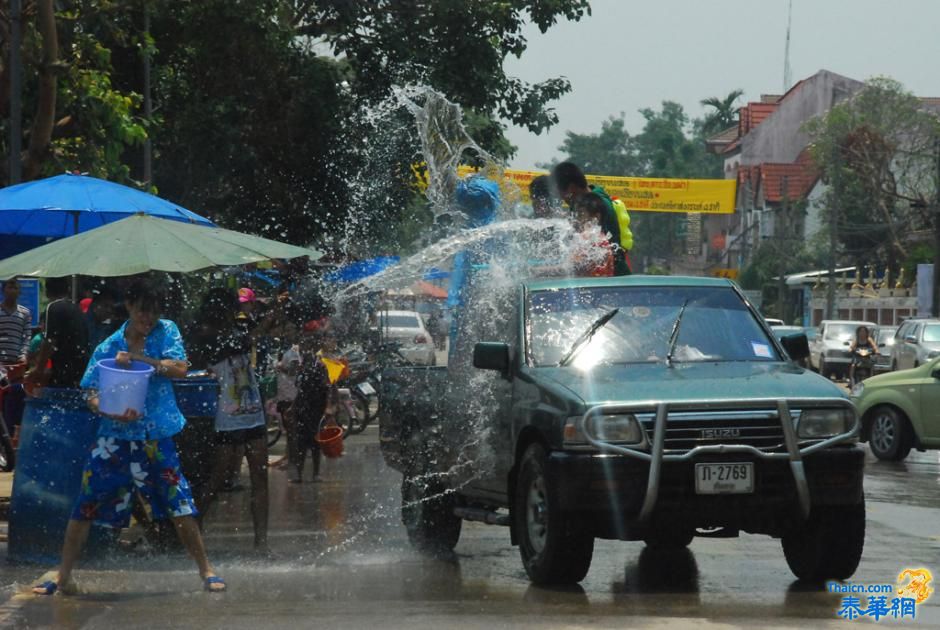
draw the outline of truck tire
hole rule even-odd
[[[895,408],[885,405],[876,408],[872,413],[869,429],[869,445],[873,454],[880,460],[889,461],[900,461],[906,458],[913,445],[913,434],[906,417]]]
[[[547,456],[545,449],[539,444],[531,444],[526,450],[521,462],[516,486],[512,512],[512,521],[525,570],[532,582],[539,585],[568,584],[579,582],[586,576],[592,560],[594,539],[576,516],[562,512],[559,508],[554,490],[549,484],[545,471]]]
[[[424,458],[420,457],[411,464],[403,477],[401,493],[401,517],[411,543],[419,550],[433,553],[448,552],[452,551],[458,542],[463,521],[453,513],[457,500],[456,495],[447,489],[438,476],[430,471],[429,467],[423,464]]]
[[[686,548],[692,541],[694,537],[694,531],[681,529],[658,529],[654,531],[650,531],[644,539],[645,544],[650,548],[654,550],[677,550]]]
[[[818,364],[819,368],[818,371],[820,375],[827,379],[830,379],[829,371],[823,356],[820,357]]]
[[[782,547],[789,568],[800,581],[819,582],[829,579],[845,580],[852,576],[857,568],[863,551],[865,534],[865,504],[847,506],[828,506],[814,507],[808,521],[801,527],[785,535],[782,539]]]

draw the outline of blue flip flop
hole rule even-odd
[[[58,589],[58,585],[55,581],[49,580],[44,582],[33,587],[33,593],[39,595],[51,595],[55,594]]]
[[[211,576],[204,579],[204,587],[206,591],[216,593],[225,591],[227,587],[224,581],[221,577],[217,576]],[[211,586],[216,584],[219,584],[223,587],[214,589]]]

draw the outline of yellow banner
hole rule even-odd
[[[713,214],[733,214],[735,205],[736,181],[731,180],[674,179],[622,177],[586,175],[589,184],[602,186],[611,197],[620,198],[630,211]],[[545,172],[506,169],[503,173],[504,184],[512,183],[518,188],[524,202],[529,203],[528,190],[530,181]],[[457,173],[463,178],[477,170],[468,166],[460,166]]]
[[[711,275],[714,277],[724,278],[733,280],[737,280],[739,276],[739,269],[727,269],[719,268],[711,270]]]

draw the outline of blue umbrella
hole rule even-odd
[[[159,218],[210,226],[214,225],[211,221],[182,207],[150,194],[129,187],[84,175],[65,174],[0,189],[0,234],[5,235],[59,238],[84,232],[141,212]]]
[[[339,284],[356,282],[370,276],[378,273],[398,263],[400,258],[396,256],[389,256],[387,257],[379,257],[348,263],[324,275],[324,279],[329,282]]]

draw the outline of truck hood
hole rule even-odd
[[[608,366],[583,371],[570,367],[548,367],[532,370],[536,379],[545,379],[565,388],[587,405],[603,403],[627,403],[649,401],[690,402],[703,401],[792,398],[806,399],[817,398],[849,398],[836,385],[814,373],[789,363],[752,362],[702,363],[679,363],[670,368],[663,363]]]

